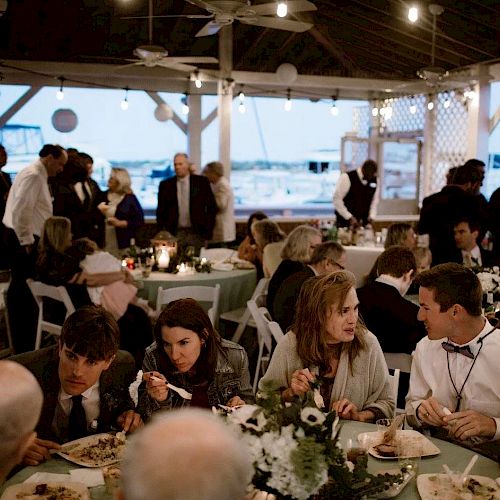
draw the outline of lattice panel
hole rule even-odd
[[[387,100],[385,105],[390,104],[392,109],[392,114],[389,119],[383,118],[382,121],[385,126],[386,131],[391,133],[404,132],[422,131],[425,123],[425,119],[426,101],[423,95],[407,96],[399,98]]]
[[[369,137],[370,124],[371,120],[371,112],[369,106],[360,106],[354,108],[353,113],[353,131],[357,133],[357,137],[365,138]]]
[[[453,91],[449,93],[442,93],[438,94],[435,100],[435,107],[433,111],[436,115],[435,131],[433,144],[431,174],[430,181],[430,192],[436,192],[445,184],[446,174],[451,167],[458,166],[466,162],[468,138],[468,111],[467,104],[464,104],[464,99],[462,95],[458,95]],[[445,100],[449,100],[449,107],[445,107]]]

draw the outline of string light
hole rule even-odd
[[[450,97],[448,92],[446,92],[445,95],[445,99],[443,105],[444,108],[447,109],[450,107],[451,103]]]
[[[193,75],[194,78],[195,86],[197,89],[201,89],[203,84],[202,83],[201,79],[200,79],[198,70],[196,70]]]
[[[242,114],[244,114],[246,112],[246,108],[244,103],[245,97],[245,95],[243,91],[243,85],[238,96],[239,98],[239,102],[238,111]]]
[[[376,101],[375,103],[372,109],[371,108],[371,113],[373,117],[377,117],[379,115],[379,111],[378,104]]]
[[[277,16],[282,18],[285,17],[286,17],[288,9],[287,10],[287,5],[286,1],[280,0],[277,5],[277,9],[276,12]]]
[[[289,111],[292,109],[291,94],[291,90],[289,89],[287,89],[287,98],[284,105],[284,109],[285,111]]]
[[[56,93],[56,99],[60,101],[62,101],[64,98],[64,90],[63,90],[65,78],[63,77],[59,77],[60,83],[60,87],[58,91]]]
[[[409,109],[409,110],[412,115],[416,114],[417,108],[416,104],[415,103],[414,96],[411,96],[411,103]]]
[[[409,8],[408,13],[408,18],[411,23],[415,23],[418,20],[419,14],[418,8],[414,6],[413,6]]]
[[[129,105],[128,100],[128,94],[129,88],[127,87],[123,90],[125,90],[125,95],[123,100],[121,101],[120,106],[123,111],[129,110],[128,109]]]
[[[182,114],[184,115],[188,115],[190,110],[189,109],[188,98],[189,100],[189,93],[187,92],[186,91],[184,95],[181,99],[182,105]]]
[[[332,107],[330,108],[330,112],[332,116],[336,116],[335,117],[339,115],[339,110],[336,105],[336,100],[338,99],[334,96],[332,96]]]
[[[434,103],[430,94],[428,97],[427,109],[430,111],[432,111],[434,108]]]
[[[385,114],[384,116],[385,120],[388,120],[392,118],[393,111],[391,103],[391,100],[389,100],[385,108]]]

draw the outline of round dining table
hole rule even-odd
[[[453,443],[433,438],[428,438],[439,448],[440,453],[434,456],[422,458],[419,465],[419,473],[443,473],[442,465],[447,464],[453,471],[463,471],[475,453],[467,449]],[[12,477],[0,489],[0,493],[8,486],[23,482],[36,472],[46,472],[62,474],[68,474],[71,469],[80,467],[56,455],[52,455],[51,459],[35,467],[26,467]],[[340,442],[345,450],[349,439],[356,441],[360,433],[377,431],[377,425],[351,421],[341,421]],[[500,476],[500,464],[480,455],[470,474],[495,478]],[[368,455],[368,469],[371,473],[398,468],[398,459],[377,459]],[[400,493],[397,497],[398,500],[413,500],[419,498],[415,479],[412,479]],[[90,488],[91,500],[112,500],[113,496],[104,486]]]
[[[206,286],[213,287],[218,283],[220,287],[219,314],[232,310],[245,307],[247,302],[251,297],[256,285],[256,271],[254,267],[253,269],[235,269],[228,271],[213,270],[209,273],[197,273],[192,274],[180,273],[175,274],[163,272],[152,272],[149,277],[145,278],[141,276],[135,277],[139,287],[138,295],[142,298],[148,300],[149,304],[154,308],[156,307],[156,302],[158,287],[167,288],[172,288],[186,286]]]

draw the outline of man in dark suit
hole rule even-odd
[[[197,252],[212,236],[217,210],[217,205],[208,180],[205,176],[190,174],[190,161],[185,153],[177,153],[174,158],[174,165],[176,176],[161,182],[159,187],[157,212],[156,213],[158,231],[165,229],[177,237],[179,247],[193,246]]]
[[[404,297],[414,277],[417,267],[415,258],[412,251],[402,246],[395,246],[387,249],[378,257],[378,276],[375,281],[357,290],[358,298],[360,302],[359,311],[368,329],[377,337],[384,352],[406,353],[411,354],[415,348],[417,342],[426,335],[425,329],[422,323],[417,320],[418,306],[407,300]]]
[[[84,306],[68,317],[63,326],[58,346],[51,347],[17,356],[12,359],[27,367],[38,381],[44,394],[44,402],[40,418],[36,430],[39,436],[25,454],[23,462],[27,465],[36,465],[48,458],[50,449],[59,449],[59,444],[95,433],[109,431],[113,427],[130,433],[143,424],[142,420],[134,410],[134,405],[128,393],[128,387],[135,377],[134,361],[130,354],[119,350],[119,331],[117,323],[109,313],[99,306]]]
[[[285,279],[278,289],[273,302],[273,319],[278,322],[282,330],[285,331],[292,325],[295,312],[295,306],[301,289],[304,282],[308,279],[312,277],[325,274],[336,271],[343,270],[345,266],[345,251],[339,243],[330,241],[317,245],[314,249],[309,264],[299,271],[294,273]]]
[[[418,225],[418,234],[429,234],[429,247],[432,253],[432,265],[451,261],[450,257],[456,253],[453,228],[456,221],[462,216],[467,215],[477,218],[481,223],[487,219],[479,205],[478,198],[475,194],[481,182],[482,176],[478,169],[464,166],[459,166],[455,173],[452,185],[445,185],[440,192],[432,194],[424,199],[420,213],[420,219]]]
[[[456,221],[454,228],[454,237],[456,245],[456,254],[450,258],[450,262],[455,262],[460,263],[467,267],[490,267],[494,265],[492,252],[483,249],[478,243],[478,238],[481,231],[481,227],[477,220],[472,217],[465,216]]]

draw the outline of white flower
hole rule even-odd
[[[483,292],[484,293],[491,292],[495,291],[498,287],[500,280],[500,278],[494,274],[486,272],[481,272],[476,274],[480,282]]]
[[[310,407],[306,407],[301,410],[301,420],[306,423],[312,426],[317,426],[315,425],[321,426],[324,422],[326,418],[325,414],[317,408]]]
[[[253,405],[243,405],[242,407],[237,409],[230,414],[228,418],[232,423],[240,425],[247,428],[252,429],[258,432],[262,430],[265,426],[267,422],[262,410],[259,406]]]

